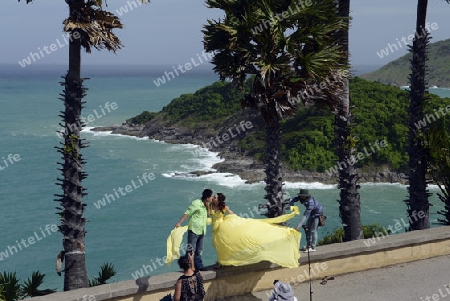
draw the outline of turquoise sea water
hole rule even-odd
[[[227,195],[227,202],[234,212],[244,216],[257,216],[253,208],[264,202],[264,183],[246,184],[239,177],[229,174],[212,174],[196,178],[177,177],[178,174],[195,170],[209,170],[214,163],[222,160],[213,153],[203,153],[198,156],[193,145],[172,145],[161,142],[104,133],[92,133],[87,127],[82,135],[91,145],[83,151],[87,163],[83,169],[90,175],[83,183],[88,193],[84,200],[87,205],[86,216],[89,221],[87,225],[86,254],[89,277],[95,277],[103,262],[113,262],[118,272],[112,281],[131,280],[140,268],[147,276],[178,270],[176,263],[169,267],[161,264],[166,252],[166,238],[191,201],[199,196],[204,187]],[[55,273],[55,259],[62,246],[60,233],[52,230],[59,222],[53,195],[60,192],[60,187],[54,184],[60,176],[56,162],[61,161],[55,147],[61,141],[56,132],[59,128],[58,112],[63,109],[63,103],[57,99],[62,87],[58,83],[66,70],[64,66],[29,66],[27,70],[14,66],[0,66],[0,105],[2,109],[0,133],[0,189],[1,212],[0,251],[0,271],[15,271],[23,281],[37,269],[46,274],[44,286],[62,290],[64,280]],[[92,78],[85,83],[88,88],[83,116],[90,120],[88,127],[119,124],[144,110],[159,111],[174,98],[184,93],[190,93],[217,80],[217,76],[206,70],[197,70],[173,79],[157,88],[152,81],[172,68],[143,66],[139,67],[85,66],[83,76]],[[361,190],[362,218],[363,224],[377,223],[387,226],[406,219],[406,207],[403,201],[407,195],[405,186],[394,184],[364,184]],[[299,188],[308,188],[313,195],[324,204],[328,218],[326,227],[320,229],[320,236],[340,225],[337,206],[338,191],[334,185],[295,183],[286,183],[286,192],[294,196]],[[211,244],[210,230],[205,241],[204,262],[209,265],[215,263],[215,252]],[[436,196],[437,188],[431,186],[431,220],[435,222],[438,217],[436,211],[442,207]],[[450,97],[450,90],[430,89],[437,94]],[[98,201],[107,198],[112,202],[99,206]],[[291,222],[298,223],[299,217]]]

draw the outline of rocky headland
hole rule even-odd
[[[257,160],[248,154],[240,150],[237,145],[240,140],[252,132],[263,127],[262,121],[259,114],[241,111],[232,116],[219,126],[213,127],[200,125],[193,128],[167,121],[163,118],[157,117],[143,125],[124,123],[120,125],[93,128],[92,131],[109,131],[115,134],[119,134],[140,137],[145,137],[174,144],[191,144],[198,145],[211,151],[216,152],[225,160],[213,166],[216,172],[237,174],[249,183],[264,181],[265,176],[263,163]],[[321,173],[317,172],[293,170],[283,166],[283,180],[290,182],[304,182],[308,183],[319,182],[325,184],[338,184],[338,174]],[[406,174],[393,172],[385,168],[381,168],[367,172],[358,171],[360,178],[359,183],[396,183],[407,184],[407,178]],[[186,176],[199,176],[206,173],[203,171],[196,171]],[[198,149],[198,155],[201,156],[201,149]]]

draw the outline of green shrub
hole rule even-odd
[[[140,124],[145,124],[149,121],[153,119],[156,115],[157,113],[147,111],[143,111],[142,113],[131,118],[126,120],[127,123]]]
[[[327,233],[322,239],[318,241],[318,245],[324,245],[343,242],[344,232],[343,228],[336,227],[331,233],[327,232]],[[391,231],[382,226],[375,224],[371,224],[369,225],[363,226],[363,230],[364,238],[378,237],[377,233],[386,233],[390,235]]]

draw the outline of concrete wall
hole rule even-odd
[[[322,246],[318,247],[316,252],[310,254],[311,275],[313,279],[318,279],[326,276],[343,274],[434,257],[450,254],[450,227],[442,227],[389,236],[381,236],[370,241],[365,240]],[[205,301],[213,301],[220,297],[241,295],[250,292],[271,289],[274,278],[293,284],[308,281],[308,257],[306,253],[302,253],[299,268],[281,268],[268,262],[242,267],[228,267],[215,271],[202,272],[205,282],[205,289],[207,293]],[[173,292],[175,281],[182,274],[173,272],[165,274],[109,284],[96,287],[52,294],[48,296],[27,299],[31,301],[100,301],[104,300],[115,301],[158,301],[164,296]]]

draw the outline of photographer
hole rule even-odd
[[[297,232],[302,226],[306,233],[307,246],[300,250],[307,252],[312,252],[316,251],[316,246],[318,238],[317,232],[319,224],[319,218],[323,213],[323,208],[321,204],[308,194],[308,190],[304,189],[300,189],[298,196],[291,199],[290,202],[291,207],[296,201],[300,201],[306,208],[302,218],[298,225],[296,228]],[[305,222],[306,221],[306,225],[303,225]]]

